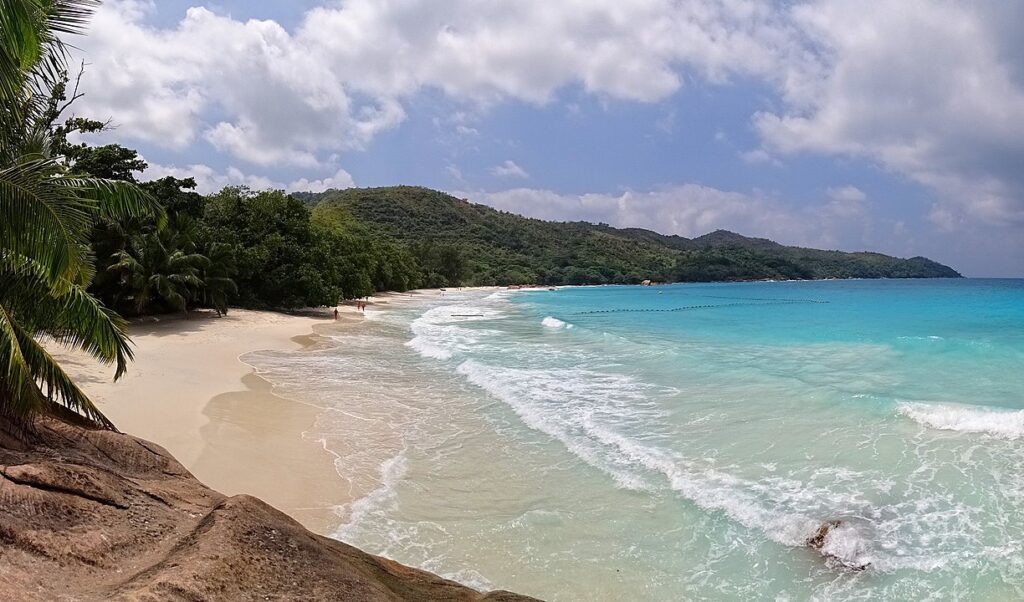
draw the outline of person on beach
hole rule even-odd
[[[337,307],[336,306],[333,313],[334,319],[336,322],[339,318],[339,311]]]

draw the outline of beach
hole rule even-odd
[[[361,319],[353,307],[343,307],[337,323],[327,308],[318,314],[296,315],[237,309],[222,317],[204,311],[187,318],[173,316],[133,323],[130,330],[136,358],[123,378],[113,383],[111,368],[100,365],[80,353],[57,348],[51,350],[101,410],[121,431],[162,445],[203,483],[228,495],[244,493],[258,497],[289,514],[315,533],[326,533],[336,521],[335,507],[348,501],[350,491],[346,481],[338,476],[333,457],[317,441],[303,438],[318,414],[317,408],[281,397],[239,357],[257,350],[295,350],[316,345],[318,328],[338,329]]]
[[[168,319],[132,326],[138,359],[120,384],[82,364],[83,385],[121,429],[164,445],[199,479],[225,493],[251,493],[288,513],[315,532],[481,590],[507,589],[551,600],[676,599],[902,599],[908,591],[1013,600],[1022,589],[1020,525],[1000,518],[1021,509],[1016,467],[1022,462],[1021,379],[1012,377],[1022,352],[1019,330],[1021,287],[1017,282],[920,280],[684,284],[659,287],[580,287],[527,291],[463,290],[382,297],[363,314],[346,307],[341,320],[233,310],[227,318]],[[820,549],[809,543],[825,522],[836,525]]]

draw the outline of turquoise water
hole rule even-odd
[[[339,471],[364,475],[353,502],[340,503],[337,536],[361,547],[483,587],[501,587],[554,600],[809,599],[835,600],[926,599],[1017,600],[1024,594],[1024,281],[1003,280],[799,282],[576,288],[547,291],[458,293],[397,303],[312,353],[260,353],[251,360],[285,394],[304,397],[326,408],[312,436],[337,453]],[[825,540],[826,557],[804,544],[823,521],[843,521]]]

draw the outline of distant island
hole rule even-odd
[[[956,270],[921,256],[904,259],[871,252],[847,252],[786,246],[763,238],[750,238],[723,229],[692,239],[635,228],[625,229],[584,222],[553,222],[523,217],[423,187],[397,186],[292,194],[312,208],[314,220],[336,230],[387,241],[406,248],[422,267],[426,286],[541,284],[545,285],[638,284],[645,280],[668,282],[700,282],[869,278],[961,278]]]

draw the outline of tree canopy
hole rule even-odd
[[[577,222],[551,222],[527,218],[463,200],[430,189],[403,186],[367,189],[349,189],[301,196],[313,208],[315,218],[362,229],[378,239],[405,245],[421,266],[422,282],[429,285],[588,284],[635,284],[647,279],[667,282],[778,279],[959,277],[954,270],[924,258],[901,259],[874,253],[850,253],[783,246],[769,240],[746,237],[722,230],[692,239],[639,229],[617,229],[604,224]]]

